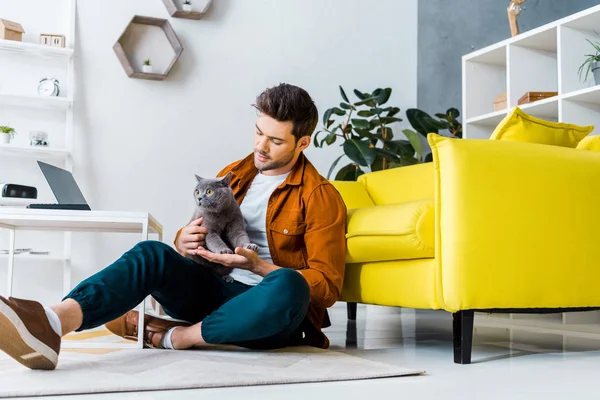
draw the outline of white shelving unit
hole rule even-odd
[[[593,134],[600,132],[600,85],[596,87],[591,73],[586,82],[581,82],[578,73],[579,66],[583,63],[586,54],[590,54],[594,50],[586,39],[600,42],[600,28],[600,5],[572,15],[466,55],[462,58],[464,138],[488,139],[496,126],[513,107],[518,106],[530,115],[547,120],[597,126]],[[558,92],[558,96],[519,106],[518,99],[527,92]],[[505,91],[507,95],[507,109],[494,111],[493,99]]]
[[[61,29],[52,32],[64,34],[66,38],[65,49],[32,43],[36,36],[30,36],[27,41],[19,42],[0,39],[0,56],[2,60],[4,76],[0,77],[0,125],[18,120],[13,126],[18,131],[17,140],[9,144],[0,144],[0,160],[4,169],[0,168],[0,181],[20,183],[36,174],[34,181],[39,182],[38,191],[43,188],[43,195],[35,201],[20,199],[2,199],[0,210],[10,207],[24,207],[32,202],[55,203],[40,172],[35,165],[36,160],[48,162],[73,172],[73,145],[74,137],[73,110],[75,86],[74,65],[76,0],[63,0],[62,4],[56,4],[56,11],[65,22]],[[18,267],[20,263],[56,262],[62,263],[64,277],[71,277],[71,232],[64,232],[63,251],[56,249],[47,255],[19,254],[15,258]],[[58,97],[50,97],[38,96],[35,89],[38,81],[44,76],[53,77],[60,76],[60,93]],[[43,130],[49,132],[49,147],[29,146],[27,137],[30,130]],[[21,8],[15,11],[19,22],[34,29],[44,29],[36,23],[41,21],[35,17],[27,19],[27,13]],[[0,253],[0,268],[4,268],[8,257]],[[21,70],[25,73],[13,76],[14,72]],[[11,71],[11,75],[6,76],[6,71]],[[26,243],[29,248],[33,243]]]
[[[595,52],[586,39],[600,43],[600,6],[596,6],[466,55],[462,57],[463,137],[471,139],[488,139],[498,124],[514,106],[518,106],[526,113],[545,120],[596,126],[591,135],[600,133],[600,85],[596,85],[591,72],[586,82],[581,82],[578,72],[579,67],[585,60],[585,55]],[[483,327],[490,321],[498,321],[491,324],[507,324],[524,331],[544,329],[560,334],[585,333],[589,338],[600,339],[600,312],[540,314],[493,314],[482,319]],[[518,105],[518,99],[529,91],[534,92],[558,92],[557,96],[528,104]],[[504,91],[507,95],[507,109],[494,111],[493,99]]]

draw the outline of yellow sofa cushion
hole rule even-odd
[[[435,259],[422,259],[352,264],[346,264],[344,282],[340,300],[344,301],[389,306],[397,306],[409,308],[434,309],[441,309],[436,292],[436,278]]]
[[[427,199],[433,198],[434,188],[434,183],[433,162],[425,163],[373,172],[362,175],[358,178],[358,182],[362,183],[365,187],[375,205],[392,204],[414,200]]]
[[[349,210],[347,222],[347,263],[425,258],[432,258],[434,254],[434,212],[433,199],[426,199],[395,204],[383,205]]]
[[[374,204],[366,190],[365,186],[362,183],[353,181],[339,181],[331,180],[332,184],[340,194],[348,210],[356,208],[360,208],[373,206]]]
[[[600,151],[600,136],[596,135],[592,136],[588,136],[586,137],[580,142],[579,143],[576,148],[580,150]]]
[[[594,126],[580,126],[571,124],[547,121],[529,115],[522,111],[519,107],[515,107],[500,123],[495,129],[489,140],[508,140],[561,146],[565,147],[576,148],[579,142],[593,131]]]

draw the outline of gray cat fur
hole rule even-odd
[[[203,178],[195,174],[197,184],[194,190],[194,196],[196,208],[190,222],[203,217],[202,226],[208,229],[206,237],[206,248],[210,251],[217,254],[233,254],[236,247],[240,247],[259,252],[259,246],[251,243],[245,228],[245,222],[243,216],[230,187],[231,172],[221,178],[213,179]],[[209,263],[201,257],[193,255],[188,257],[202,265],[210,265],[217,274],[229,280],[233,280],[228,276],[232,269],[215,263]]]

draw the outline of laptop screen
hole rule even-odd
[[[87,203],[71,172],[37,160],[38,164],[59,204],[87,204]]]

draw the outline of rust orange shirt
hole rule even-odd
[[[330,343],[321,331],[322,327],[329,326],[329,320],[325,310],[339,299],[344,277],[346,246],[346,207],[340,195],[330,182],[321,176],[302,152],[296,163],[284,182],[275,189],[269,200],[267,210],[266,233],[270,252],[274,264],[283,268],[291,268],[299,271],[310,285],[311,301],[306,320],[302,327],[307,345],[326,348]],[[258,172],[254,164],[254,153],[244,159],[234,162],[218,173],[219,177],[231,172],[231,186],[237,202],[241,203],[251,183]]]

